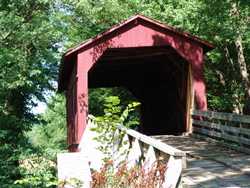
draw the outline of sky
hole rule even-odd
[[[40,101],[36,98],[33,98],[33,102],[38,104],[37,105],[37,106],[32,108],[32,112],[35,114],[40,114],[44,113],[47,107],[47,104],[44,102]],[[43,93],[46,100],[47,101],[49,101],[49,97],[50,98],[55,95],[55,92],[53,91],[49,91],[49,90]],[[54,89],[56,90],[57,88],[57,82],[53,81],[51,81],[51,83]]]
[[[39,114],[44,113],[47,107],[47,104],[43,102],[38,102],[38,105],[35,107],[33,107],[32,112],[35,114]]]

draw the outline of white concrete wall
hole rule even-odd
[[[97,132],[91,130],[92,127],[93,129],[96,125],[90,121],[89,121],[82,138],[79,146],[80,152],[86,157],[90,164],[90,168],[95,169],[93,170],[98,170],[102,167],[103,163],[104,154],[99,150],[98,149],[98,148],[101,144],[95,140],[93,139],[96,137],[98,137],[98,133],[95,133]]]
[[[90,120],[85,131],[79,146],[80,152],[70,153],[61,153],[57,155],[57,159],[58,177],[59,181],[64,181],[69,182],[65,187],[67,188],[71,188],[75,187],[69,184],[71,183],[73,179],[77,179],[83,182],[82,188],[90,188],[91,177],[91,173],[90,168],[95,169],[93,170],[98,170],[102,167],[103,163],[104,154],[100,151],[99,152],[98,148],[100,145],[100,143],[93,139],[99,135],[95,132],[90,129],[97,125],[94,125]]]

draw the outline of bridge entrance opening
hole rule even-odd
[[[89,88],[108,87],[124,87],[130,91],[141,104],[140,109],[140,119],[139,132],[149,135],[158,135],[167,134],[178,135],[188,131],[188,118],[187,111],[190,92],[189,91],[189,78],[189,63],[180,56],[172,47],[168,46],[154,47],[148,47],[118,48],[108,48],[89,71],[88,74],[88,82]]]

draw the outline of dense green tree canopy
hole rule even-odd
[[[14,187],[14,181],[21,177],[18,167],[20,155],[29,145],[24,136],[24,132],[30,129],[31,123],[35,121],[36,117],[32,114],[31,110],[34,105],[33,99],[43,100],[45,91],[52,88],[52,84],[55,79],[57,74],[58,50],[57,43],[61,41],[61,33],[58,28],[55,14],[55,4],[53,1],[39,0],[38,1],[28,0],[21,1],[13,0],[9,1],[1,0],[0,4],[0,84],[0,152],[1,150],[0,181],[1,187]]]
[[[67,149],[66,127],[65,124],[66,114],[65,101],[64,96],[60,95],[56,95],[52,97],[51,97],[49,101],[48,102],[48,106],[46,111],[41,115],[39,124],[34,125],[32,131],[28,133],[28,135],[33,146],[38,147],[44,150],[48,150],[59,151],[66,149]]]

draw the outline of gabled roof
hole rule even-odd
[[[65,81],[65,77],[64,77],[66,73],[65,71],[69,71],[70,70],[65,70],[67,65],[66,64],[72,61],[74,61],[75,55],[80,51],[82,51],[92,47],[93,46],[99,43],[109,37],[116,34],[118,30],[119,30],[131,24],[132,23],[138,23],[142,22],[150,24],[155,26],[164,31],[171,32],[175,34],[183,37],[187,39],[195,42],[201,45],[205,53],[206,52],[211,50],[215,47],[212,44],[200,38],[190,34],[190,33],[180,31],[177,29],[173,27],[169,26],[147,17],[138,14],[114,26],[102,33],[86,41],[85,41],[74,47],[69,49],[63,56],[62,61],[60,67],[59,80],[58,91],[62,91],[65,87],[63,83]]]
[[[197,42],[201,44],[206,52],[213,49],[214,47],[212,44],[207,41],[203,40],[200,38],[190,34],[191,33],[185,32],[179,31],[179,30],[175,28],[159,22],[159,21],[154,20],[145,16],[138,14],[134,16],[114,26],[102,33],[101,33],[94,37],[88,40],[81,43],[74,47],[69,49],[64,55],[64,56],[68,56],[73,53],[80,50],[85,47],[89,46],[92,43],[105,36],[106,35],[116,31],[118,29],[136,20],[142,20],[156,25],[162,28],[180,35]]]

